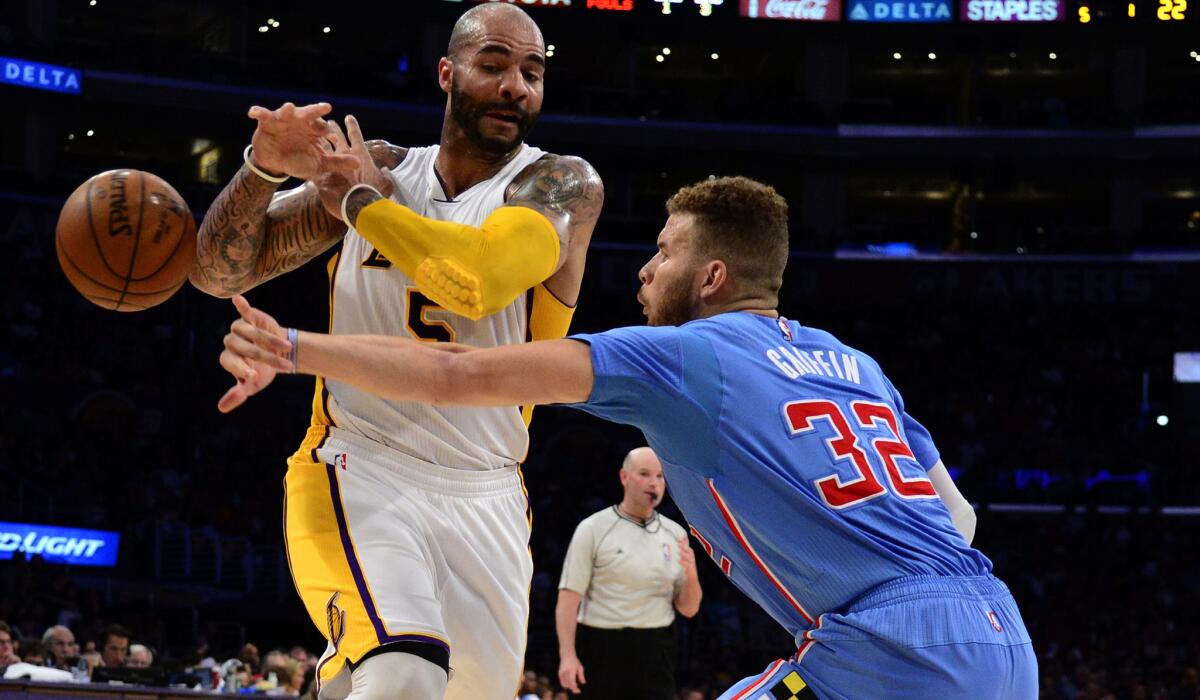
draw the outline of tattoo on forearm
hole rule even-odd
[[[604,194],[603,183],[592,166],[580,158],[568,156],[550,156],[537,161],[524,169],[509,187],[508,204],[526,206],[541,212],[553,220],[565,220],[568,226],[585,225],[591,226],[598,217],[603,204]]]
[[[345,228],[325,212],[315,191],[298,193],[271,204],[276,187],[243,167],[213,203],[198,233],[197,254],[191,277],[196,286],[210,293],[225,296],[243,292],[261,282],[298,267],[329,247],[343,235]]]
[[[346,204],[346,215],[348,219],[348,224],[353,225],[362,209],[368,205],[382,198],[381,196],[372,190],[365,188],[360,188],[349,195]]]
[[[277,186],[257,176],[243,166],[212,204],[198,232],[197,253],[192,275],[193,281],[201,288],[212,293],[235,293],[249,274],[263,242],[267,209]]]
[[[256,275],[261,282],[298,267],[330,247],[344,235],[346,227],[327,213],[315,191],[295,196],[295,202],[288,200],[282,204],[279,218],[272,214],[268,222],[268,234],[265,248],[256,268]]]

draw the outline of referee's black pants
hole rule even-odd
[[[579,624],[576,633],[576,652],[583,666],[586,683],[580,685],[582,693],[579,697],[585,700],[673,700],[676,692],[674,672],[675,652],[674,634],[671,627],[642,629],[638,628],[604,629]]]

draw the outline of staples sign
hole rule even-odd
[[[805,21],[838,21],[841,17],[841,0],[740,0],[740,13],[741,17]]]
[[[119,533],[113,532],[20,523],[0,522],[0,560],[9,560],[20,554],[25,558],[40,556],[49,563],[112,567],[116,565],[119,543]]]
[[[1050,22],[1064,20],[1063,0],[962,0],[961,9],[961,20],[967,22]]]

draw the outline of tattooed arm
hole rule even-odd
[[[561,266],[545,283],[545,287],[560,301],[567,306],[574,306],[578,298],[588,246],[603,204],[604,196],[604,185],[595,169],[585,160],[572,156],[547,155],[523,169],[508,187],[506,197],[508,205],[528,207],[546,216],[556,228],[562,241]]]
[[[347,230],[346,225],[325,211],[315,186],[311,182],[282,193],[276,193],[277,184],[267,181],[243,166],[214,202],[198,230],[197,257],[189,277],[195,287],[215,296],[228,297],[241,293],[277,276],[297,268],[331,247],[342,238]],[[402,162],[408,151],[379,140],[367,142],[372,157],[378,165],[394,168]]]

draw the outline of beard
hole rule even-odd
[[[674,281],[662,291],[662,295],[655,307],[649,310],[648,325],[653,326],[678,326],[695,319],[699,317],[699,300],[695,298],[691,286],[691,280],[689,276],[682,276]]]
[[[536,123],[539,112],[530,113],[516,104],[501,102],[483,102],[475,100],[466,93],[458,88],[457,81],[452,79],[450,98],[450,110],[451,116],[474,146],[487,153],[497,155],[507,154],[517,147]],[[517,114],[517,133],[511,140],[498,136],[485,136],[480,129],[480,122],[490,111],[510,111]]]

